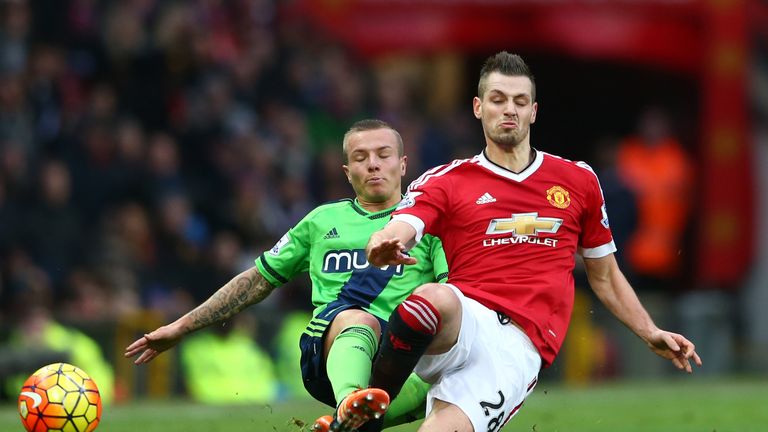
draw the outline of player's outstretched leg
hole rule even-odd
[[[381,418],[386,412],[389,406],[389,396],[385,391],[375,388],[368,388],[355,391],[349,394],[339,405],[331,423],[325,428],[328,416],[324,416],[318,419],[313,426],[312,432],[351,432],[355,431],[369,421],[375,419]]]

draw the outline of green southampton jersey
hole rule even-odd
[[[427,235],[408,253],[419,261],[414,265],[387,266],[380,268],[370,266],[366,259],[365,248],[370,236],[385,225],[396,206],[376,213],[371,213],[363,209],[355,200],[346,199],[318,206],[284,235],[271,250],[264,252],[256,261],[256,266],[264,278],[276,287],[283,284],[298,274],[308,270],[312,284],[312,302],[315,307],[314,316],[326,308],[353,304],[386,321],[393,310],[419,285],[430,282],[444,282],[447,278],[447,265],[441,242],[438,238]]]

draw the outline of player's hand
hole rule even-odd
[[[399,240],[393,239],[377,239],[372,237],[367,249],[367,259],[370,264],[377,267],[382,267],[386,265],[396,265],[405,264],[410,265],[418,263],[416,259],[405,254],[406,248]]]
[[[671,360],[674,365],[679,369],[687,372],[692,373],[691,361],[701,368],[702,360],[696,352],[694,344],[682,335],[662,330],[658,330],[651,335],[647,342],[652,351],[660,356]]]
[[[128,346],[125,351],[124,356],[128,358],[141,354],[134,361],[135,364],[143,364],[149,362],[163,352],[178,344],[184,334],[180,332],[172,325],[167,325],[161,327],[150,333],[146,334]]]

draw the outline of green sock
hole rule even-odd
[[[427,392],[432,386],[425,382],[414,373],[411,373],[395,400],[391,403],[390,407],[385,417],[384,426],[386,428],[396,426],[405,423],[409,423],[424,417],[426,407],[425,405]]]
[[[331,383],[337,404],[351,392],[368,386],[371,372],[373,358],[378,346],[378,340],[373,329],[365,325],[353,325],[342,330],[336,337],[332,345],[327,358],[326,367],[328,377]]]

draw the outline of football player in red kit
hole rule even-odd
[[[367,249],[369,263],[376,266],[416,263],[406,252],[426,234],[441,237],[451,273],[446,284],[423,284],[393,312],[374,367],[371,386],[383,389],[394,399],[411,370],[433,385],[427,398],[427,416],[419,431],[498,431],[517,411],[536,384],[539,369],[551,365],[565,338],[573,307],[575,254],[582,255],[591,287],[605,306],[657,354],[672,361],[677,368],[691,373],[691,363],[702,364],[693,344],[682,335],[658,329],[616,264],[615,250],[599,180],[587,163],[570,161],[533,148],[530,142],[530,127],[536,121],[537,106],[534,79],[521,57],[503,51],[489,58],[481,70],[477,96],[473,100],[474,115],[482,122],[486,146],[478,156],[433,168],[414,181],[389,223],[371,236]]]

